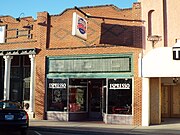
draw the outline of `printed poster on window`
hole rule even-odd
[[[55,79],[49,79],[48,82],[48,88],[52,90],[52,103],[57,103],[60,102],[58,103],[62,102],[63,98],[63,90],[66,90],[67,86],[67,80]]]

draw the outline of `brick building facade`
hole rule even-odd
[[[141,7],[139,3],[134,3],[131,9],[120,9],[113,5],[98,6],[67,9],[62,13],[58,15],[50,15],[46,12],[38,12],[36,21],[32,17],[14,18],[10,16],[0,16],[1,41],[0,46],[1,66],[0,70],[1,78],[1,99],[8,99],[23,102],[31,118],[40,119],[48,119],[69,121],[78,120],[101,120],[107,123],[129,124],[136,125],[141,125],[142,97],[142,85],[141,78],[138,77],[138,57],[142,50],[142,33],[143,31],[141,17]],[[87,40],[72,35],[72,17],[74,12],[87,20]]]

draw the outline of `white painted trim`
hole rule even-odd
[[[143,78],[142,81],[142,126],[149,126],[150,122],[150,89],[149,82],[149,78]]]
[[[4,78],[4,100],[9,100],[10,96],[10,75],[11,69],[10,71],[11,67],[11,59],[13,59],[13,56],[8,56],[10,55],[6,56],[3,56],[3,57],[5,61],[5,65]]]
[[[30,60],[31,64],[31,70],[30,74],[31,72],[30,81],[30,101],[29,112],[34,112],[34,81],[35,75],[34,77],[35,69],[35,55],[29,55]]]

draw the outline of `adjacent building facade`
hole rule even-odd
[[[148,126],[151,124],[160,124],[166,118],[180,118],[180,85],[179,81],[180,73],[179,66],[180,68],[180,56],[179,49],[180,45],[179,40],[180,35],[179,33],[180,27],[179,29],[180,22],[178,18],[180,10],[178,6],[180,3],[180,1],[176,0],[162,0],[158,1],[150,0],[148,2],[145,0],[138,0],[141,4],[142,12],[142,20],[146,21],[143,24],[145,31],[143,34],[143,51],[140,56],[139,61],[139,67],[143,67],[142,68],[139,74],[142,78],[142,126]]]
[[[10,16],[0,16],[0,56],[1,63],[0,74],[1,78],[0,87],[1,99],[17,101],[23,103],[31,118],[40,119],[47,119],[64,121],[97,120],[103,121],[106,123],[111,123],[137,125],[142,125],[142,79],[138,75],[139,70],[138,65],[139,55],[142,51],[142,34],[144,30],[141,18],[141,7],[140,3],[134,3],[131,9],[120,9],[113,5],[98,6],[68,9],[58,15],[50,15],[46,12],[38,12],[36,21],[32,17],[14,18]]]

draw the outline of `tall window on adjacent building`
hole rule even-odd
[[[155,10],[150,10],[148,13],[148,36],[152,36],[152,14],[154,11]]]
[[[123,78],[119,79],[108,79],[108,111],[109,114],[118,114],[131,115],[132,113],[132,78]]]

